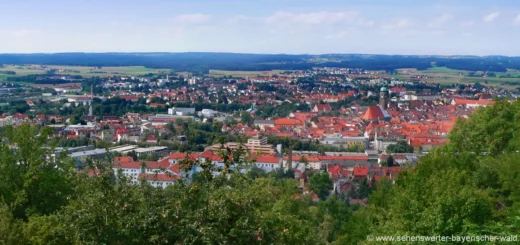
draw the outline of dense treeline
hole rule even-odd
[[[495,56],[483,57],[451,57],[447,58],[434,56],[375,55],[354,55],[350,54],[344,55],[316,55],[255,54],[219,53],[58,53],[56,54],[0,54],[0,64],[14,64],[18,65],[30,64],[65,65],[96,66],[145,66],[151,68],[169,68],[184,71],[191,71],[199,73],[208,73],[209,69],[234,70],[271,70],[275,69],[290,70],[312,69],[314,67],[330,67],[361,68],[369,70],[393,70],[401,68],[415,68],[421,70],[431,68],[434,61],[438,66],[445,66],[449,68],[476,71],[489,71],[502,72],[507,68],[520,69],[520,58],[516,57]],[[341,60],[338,62],[317,63],[308,61],[312,58],[332,58]]]

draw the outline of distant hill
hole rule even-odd
[[[361,68],[371,70],[393,70],[403,68],[415,68],[419,70],[424,70],[432,67],[432,63],[449,68],[462,70],[504,72],[508,69],[520,69],[520,57],[492,56],[481,57],[475,56],[438,56],[386,55],[346,54],[300,55],[272,54],[210,53],[193,52],[189,53],[65,53],[45,54],[41,53],[29,54],[0,54],[0,64],[13,64],[17,65],[26,64],[61,65],[88,66],[144,66],[150,68],[167,68],[182,71],[196,71],[208,74],[209,69],[247,71],[294,70],[309,69],[313,67],[328,67]]]

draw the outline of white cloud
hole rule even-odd
[[[325,36],[326,39],[341,39],[348,35],[353,35],[354,32],[352,31],[340,31],[342,32],[335,33]]]
[[[405,19],[401,19],[393,21],[392,21],[382,24],[381,28],[384,30],[391,30],[404,29],[410,26],[411,26],[411,24],[409,20]]]
[[[450,16],[452,15],[445,14],[443,15],[438,17],[431,21],[428,25],[431,28],[437,28],[442,26],[454,17]]]
[[[21,29],[2,30],[0,30],[0,34],[7,36],[14,37],[24,37],[32,35],[41,33],[41,31],[40,30],[28,29],[23,28]]]
[[[516,25],[520,25],[520,14],[518,14],[515,19],[514,22]]]
[[[375,24],[375,22],[370,20],[359,19],[357,22],[360,26],[369,27],[373,27]]]
[[[226,22],[230,24],[240,23],[246,21],[258,20],[257,19],[257,18],[244,15],[238,15],[231,18]]]
[[[272,15],[267,17],[265,21],[270,24],[277,23],[286,23],[309,24],[333,24],[343,22],[356,20],[359,16],[359,13],[354,11],[344,12],[323,12],[303,13],[299,13],[287,12],[279,11]]]
[[[492,22],[497,19],[500,15],[500,12],[494,12],[489,14],[488,14],[484,16],[483,21],[486,22]]]
[[[471,27],[475,25],[475,20],[466,20],[468,21],[464,21],[460,23],[460,26],[463,27]]]
[[[203,14],[197,13],[199,14],[191,14],[179,15],[173,18],[173,22],[177,23],[188,24],[196,24],[208,22],[213,17],[210,15]]]

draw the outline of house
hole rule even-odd
[[[102,130],[101,132],[100,139],[104,141],[112,141],[113,139],[113,135],[112,130]]]
[[[116,175],[120,174],[130,179],[135,184],[139,183],[140,180],[146,180],[151,186],[165,188],[170,185],[173,185],[175,181],[180,178],[178,164],[171,165],[167,158],[157,162],[153,161],[148,161],[144,162],[134,161],[132,157],[126,156],[115,157],[113,170]]]
[[[156,144],[158,143],[158,139],[153,135],[151,135],[147,137],[146,142],[146,143],[151,144]]]
[[[194,161],[197,160],[198,156],[197,154],[178,153],[172,153],[168,156],[168,160],[171,166],[187,159],[190,160]]]
[[[313,109],[312,111],[318,113],[324,112],[328,112],[332,111],[332,109],[330,105],[328,104],[316,104]]]
[[[396,165],[400,165],[401,166],[405,165],[408,161],[408,160],[404,154],[392,154],[392,158],[393,158]],[[390,155],[385,154],[381,154],[378,159],[378,164],[381,165],[382,165],[382,163],[386,162],[388,158]]]
[[[164,189],[165,188],[169,186],[174,184],[176,180],[180,178],[178,175],[176,175],[169,173],[156,174],[141,173],[138,177],[139,180],[144,180],[149,184],[154,187],[160,187]]]
[[[277,169],[281,168],[281,159],[272,155],[265,154],[263,155],[254,156],[253,159],[255,162],[255,166],[265,171],[266,172],[270,172]]]
[[[461,105],[468,109],[473,108],[484,107],[495,104],[495,101],[487,100],[473,100],[458,98],[456,98],[452,100],[451,104],[454,105]]]
[[[274,125],[277,126],[285,126],[300,127],[304,125],[303,122],[297,119],[285,118],[282,118],[274,120]]]
[[[0,127],[2,127],[9,126],[14,124],[14,121],[12,116],[8,116],[4,118],[0,118]]]
[[[255,120],[254,122],[254,126],[257,127],[258,127],[262,130],[264,130],[266,126],[269,127],[274,127],[275,123],[274,125],[274,120]]]
[[[367,166],[355,166],[353,170],[353,178],[356,180],[361,181],[368,178],[369,176],[370,168]]]

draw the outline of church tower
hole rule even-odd
[[[388,106],[389,101],[388,100],[388,91],[386,87],[382,87],[380,90],[380,99],[379,104],[383,110],[386,110]]]

